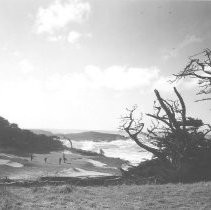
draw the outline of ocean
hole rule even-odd
[[[125,140],[121,140],[105,141],[96,142],[94,141],[86,140],[80,141],[72,140],[73,148],[74,148],[100,153],[101,148],[103,151],[105,156],[110,157],[119,158],[128,161],[132,165],[136,165],[141,162],[152,157],[152,154],[146,151],[139,147],[136,143],[129,139]],[[70,147],[70,144],[68,140],[62,140],[65,145],[69,147]]]

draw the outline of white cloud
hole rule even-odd
[[[92,38],[92,34],[90,33],[81,33],[77,31],[70,31],[67,37],[68,44],[69,43],[73,45],[78,49],[80,49],[82,45],[81,46],[81,41],[83,41],[83,40],[88,38],[88,39]]]
[[[154,82],[154,83],[151,88],[151,90],[157,89],[158,90],[164,92],[172,92],[172,90],[174,86],[178,86],[178,83],[173,83],[169,82],[172,81],[172,77],[169,77],[161,76],[155,81]]]
[[[193,78],[190,78],[186,79],[182,81],[181,82],[182,87],[185,89],[189,89],[189,90],[193,89],[197,89],[198,87],[198,81],[200,80]]]
[[[158,68],[154,67],[145,68],[118,66],[113,66],[103,69],[97,66],[87,66],[82,72],[78,72],[65,74],[59,73],[50,75],[46,78],[36,78],[35,75],[31,76],[30,74],[25,77],[19,75],[7,81],[0,77],[0,94],[2,101],[0,108],[2,115],[14,122],[18,122],[22,126],[32,127],[37,126],[44,128],[54,127],[61,128],[81,128],[92,129],[107,126],[108,128],[115,127],[119,127],[115,120],[121,115],[121,109],[139,101],[137,97],[142,92],[146,98],[150,97],[154,98],[154,94],[149,94],[149,90],[156,84],[158,90],[170,90],[170,87],[163,85],[168,78],[162,77]],[[149,104],[142,107],[148,111]],[[27,62],[21,62],[25,65],[28,61]],[[114,97],[119,94],[118,98]]]
[[[175,81],[175,77],[173,76],[159,76],[161,77],[157,78],[152,85],[151,90],[157,89],[159,91],[166,93],[172,94],[173,88],[174,87],[176,87],[180,89],[181,90],[191,90],[198,87],[198,80],[196,79],[186,79]],[[172,82],[173,80],[174,82]]]
[[[66,1],[59,0],[55,0],[51,5],[46,8],[39,8],[36,19],[36,32],[39,33],[52,33],[57,30],[60,29],[64,28],[66,26],[71,22],[81,23],[82,22],[87,19],[90,13],[91,8],[89,3],[84,1],[78,0],[64,0]]]
[[[82,36],[82,34],[76,31],[70,31],[68,35],[67,39],[69,43],[74,44],[78,43],[79,40]]]
[[[27,74],[30,73],[34,71],[34,67],[32,63],[28,60],[27,59],[23,59],[19,62],[20,70],[23,74]]]
[[[80,49],[82,45],[81,44],[83,40],[92,38],[92,34],[90,33],[81,33],[77,31],[73,31],[75,30],[71,31],[66,35],[59,34],[55,35],[57,34],[49,34],[47,37],[47,41],[52,42],[66,42],[66,41],[70,44],[74,46],[78,49]]]
[[[92,38],[93,37],[92,33],[87,33],[85,36],[88,38]]]
[[[116,91],[131,90],[136,88],[143,89],[151,86],[154,81],[158,79],[159,70],[155,67],[145,68],[137,68],[131,67],[129,68],[121,66],[112,66],[103,70],[96,66],[87,66],[82,73],[72,73],[64,75],[57,74],[50,76],[46,82],[46,88],[51,91],[62,91],[66,92],[66,90],[70,91],[74,90],[74,93],[89,89],[94,90],[98,90],[104,88]]]
[[[12,55],[18,58],[19,57],[23,54],[19,51],[17,50],[16,50],[12,52]]]
[[[90,83],[93,87],[97,88],[101,87],[108,88],[115,90],[127,90],[135,88],[142,88],[149,86],[154,79],[158,77],[159,71],[160,70],[155,67],[145,68],[141,68],[129,67],[129,68],[122,66],[112,66],[103,70],[98,67],[94,66],[87,66],[84,73],[86,77],[90,82]]]
[[[196,37],[195,35],[189,35],[187,36],[186,36],[184,40],[179,44],[178,45],[178,46],[170,50],[165,50],[164,52],[163,59],[166,60],[167,60],[172,57],[176,57],[179,53],[182,50],[186,47],[190,45],[195,43],[199,43],[203,41],[202,40],[200,37]]]
[[[86,68],[80,73],[71,73],[63,75],[59,74],[55,74],[51,76],[46,80],[44,86],[49,91],[60,93],[58,97],[64,97],[70,93],[77,98],[79,94],[82,95],[86,92],[94,91],[98,91],[104,89],[108,89],[117,93],[121,93],[123,92],[132,90],[132,91],[136,90],[143,94],[153,90],[157,89],[162,92],[167,93],[172,93],[173,87],[177,87],[181,90],[190,90],[194,88],[197,88],[198,84],[197,85],[198,80],[188,79],[184,80],[180,80],[172,83],[175,78],[172,76],[164,76],[160,74],[161,71],[156,67],[151,67],[145,68],[137,67],[113,66],[103,69],[97,66],[92,65],[84,67]]]
[[[52,36],[48,36],[47,40],[50,42],[56,42],[64,40],[64,36],[60,35],[55,36],[57,35],[50,35]]]

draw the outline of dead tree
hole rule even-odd
[[[179,80],[183,78],[191,78],[196,79],[198,80],[198,84],[200,88],[199,92],[196,94],[199,95],[203,94],[206,95],[211,94],[211,51],[210,49],[206,49],[201,52],[197,54],[192,56],[189,58],[190,60],[185,68],[177,74],[174,74],[175,78],[176,77],[174,81]],[[198,100],[197,101],[211,100],[211,96],[210,98],[209,96]]]
[[[120,128],[120,129],[124,130],[128,134],[130,138],[136,142],[136,144],[145,150],[151,153],[155,156],[159,158],[164,163],[169,166],[169,162],[165,155],[158,149],[160,148],[154,148],[153,146],[153,142],[154,140],[150,138],[147,140],[150,142],[146,142],[145,139],[147,137],[146,133],[142,132],[143,128],[144,128],[144,124],[142,121],[142,114],[139,118],[135,119],[134,114],[135,110],[136,112],[137,106],[133,106],[133,108],[131,109],[127,109],[128,115],[122,117],[122,122]]]
[[[178,99],[177,101],[167,100],[163,99],[160,94],[157,90],[154,91],[157,99],[154,103],[155,114],[145,114],[152,119],[152,126],[146,130],[148,131],[143,133],[144,124],[142,121],[142,115],[139,119],[135,118],[134,112],[136,111],[137,106],[134,106],[131,110],[127,109],[128,115],[122,118],[123,122],[121,128],[126,131],[130,138],[136,142],[140,147],[146,150],[151,153],[156,157],[163,162],[165,166],[168,166],[175,169],[180,169],[183,162],[192,158],[196,155],[198,149],[203,145],[206,140],[205,136],[211,131],[211,127],[208,125],[204,125],[202,121],[198,119],[191,118],[186,116],[186,107],[182,97],[179,93],[175,87],[174,91]]]

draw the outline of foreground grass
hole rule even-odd
[[[61,186],[31,187],[30,188],[22,187],[7,187],[7,189],[1,189],[0,194],[0,209],[75,209],[141,209],[207,209],[211,209],[211,182],[202,183],[188,184],[177,184],[155,185],[126,185],[110,186],[106,187],[102,186],[94,187],[87,187],[71,186],[67,185]]]

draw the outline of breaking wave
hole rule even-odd
[[[123,140],[105,141],[97,142],[88,140],[80,141],[72,140],[73,147],[79,149],[100,153],[101,148],[102,149],[104,153],[104,155],[108,157],[121,158],[121,159],[129,161],[132,165],[136,165],[141,162],[152,157],[153,156],[149,153],[140,148],[136,143],[131,140],[127,139],[128,140]],[[66,146],[70,147],[70,143],[66,140],[62,140],[63,142]]]

